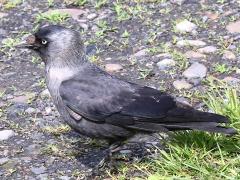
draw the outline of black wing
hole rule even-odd
[[[80,76],[63,82],[60,87],[60,94],[62,99],[70,113],[70,115],[75,113],[76,115],[72,116],[77,121],[77,115],[81,115],[83,117],[87,120],[96,122],[97,123],[106,123],[123,127],[152,132],[174,130],[198,129],[213,132],[220,132],[228,134],[235,133],[234,129],[222,127],[217,123],[227,123],[228,119],[220,115],[198,111],[190,107],[175,102],[174,98],[162,92],[149,87],[142,86],[126,82],[110,76],[93,76],[89,77],[85,75],[83,80]]]
[[[176,104],[172,97],[152,88],[141,86],[135,84],[124,82],[120,80],[109,77],[103,77],[84,77],[84,79],[79,78],[74,78],[63,82],[60,87],[60,94],[66,106],[76,113],[91,121],[94,121],[98,123],[103,123],[105,122],[113,124],[123,125],[130,125],[134,124],[134,121],[146,121],[153,122],[162,118],[165,117],[168,111],[176,106]]]

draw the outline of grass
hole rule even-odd
[[[6,38],[8,39],[4,39],[2,43],[2,45],[3,43],[2,48],[10,48],[11,49],[12,48],[19,43],[20,40],[17,38],[16,39],[10,38]]]
[[[53,7],[54,5],[54,0],[47,0],[48,6],[49,7]]]
[[[83,6],[88,3],[88,0],[64,0],[64,4],[65,3],[69,5]]]
[[[96,0],[94,4],[94,7],[97,9],[99,9],[108,3],[108,0]]]
[[[9,57],[13,56],[12,55],[11,50],[13,50],[15,45],[17,45],[20,41],[20,39],[18,38],[9,38],[11,37],[4,39],[2,42],[2,46],[0,46],[0,52],[1,52],[5,54]],[[10,50],[7,50],[8,49]]]
[[[99,64],[101,61],[100,57],[95,55],[91,55],[88,57],[90,62],[97,64]]]
[[[116,3],[114,3],[114,11],[116,12],[117,18],[118,21],[122,21],[129,20],[131,18],[130,14],[126,11],[126,7],[125,9],[124,6],[118,2]]]
[[[36,22],[39,23],[43,21],[47,21],[55,24],[64,22],[64,21],[70,17],[68,13],[62,13],[58,11],[53,11],[49,13],[45,13],[39,14],[36,16]]]
[[[207,98],[204,100],[207,106],[215,112],[226,116],[230,118],[231,120],[232,125],[237,128],[240,129],[240,102],[239,91],[238,87],[233,88],[228,86],[224,83],[215,78],[209,78],[208,80],[211,85],[210,91],[214,91],[214,93],[208,92],[207,94]]]
[[[222,73],[220,74],[225,73],[226,73],[230,71],[230,69],[228,68],[226,64],[221,64],[217,63],[214,67],[214,71],[218,73]]]
[[[7,1],[3,1],[3,5],[4,9],[8,10],[11,9],[15,8],[16,7],[24,1],[21,0],[5,0]]]
[[[150,76],[151,72],[151,70],[147,68],[141,68],[137,69],[139,70],[139,75],[140,75],[139,79],[145,79]]]
[[[145,179],[153,180],[170,179],[223,179],[240,179],[240,136],[237,135],[230,137],[218,134],[211,134],[203,132],[192,131],[190,132],[180,132],[176,133],[172,136],[170,141],[166,143],[167,147],[164,151],[159,149],[159,156],[155,159],[147,159],[143,162],[120,166],[118,170],[121,172],[117,176],[110,173],[108,174],[114,179],[126,179],[131,174],[139,171],[145,175]],[[209,92],[202,96],[203,100],[208,108],[217,113],[227,116],[231,121],[230,125],[240,131],[240,103],[239,90],[233,87],[229,87],[225,84],[217,79],[213,78],[208,79]]]
[[[62,134],[65,133],[69,132],[70,131],[70,127],[68,125],[62,124],[58,126],[48,126],[43,129],[44,132],[50,133],[57,136]]]

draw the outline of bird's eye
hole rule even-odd
[[[44,39],[40,42],[44,45],[46,45],[48,43],[46,39],[45,41]]]

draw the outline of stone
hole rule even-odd
[[[236,57],[234,53],[228,50],[225,50],[223,53],[223,58],[222,56],[223,59],[234,60],[236,59]]]
[[[194,63],[187,69],[183,72],[183,76],[187,78],[188,79],[196,78],[200,78],[201,79],[205,77],[207,73],[207,69],[205,65],[204,65],[200,63],[196,62]]]
[[[231,33],[240,33],[240,20],[239,20],[235,22],[230,22],[226,27],[227,30]]]
[[[60,176],[59,179],[64,180],[70,180],[72,178],[68,176]]]
[[[214,46],[208,46],[201,48],[197,50],[199,53],[209,54],[217,52],[217,48]]]
[[[31,107],[28,108],[24,111],[29,114],[34,114],[36,111],[37,110]]]
[[[48,180],[49,178],[48,179],[48,174],[44,173],[45,174],[39,174],[36,178],[36,179],[43,180]]]
[[[89,16],[88,14],[87,19],[92,20],[96,18],[97,16],[97,14],[93,13],[89,14]]]
[[[105,57],[105,61],[109,61],[113,59],[111,57],[107,57],[106,59]]]
[[[148,62],[147,64],[146,62],[146,67],[151,68],[149,69],[153,69],[153,66],[154,62]]]
[[[211,20],[215,20],[219,18],[219,14],[218,13],[214,13],[210,11],[208,11],[204,14]]]
[[[236,69],[236,74],[240,74],[240,69],[238,69],[240,68]]]
[[[172,56],[168,53],[162,53],[155,56],[157,58],[171,58]]]
[[[137,52],[132,56],[136,57],[140,57],[148,55],[147,54],[147,49],[143,49]]]
[[[4,69],[8,67],[3,63],[0,62],[0,71],[4,70]]]
[[[184,89],[188,89],[192,88],[192,85],[185,80],[176,80],[173,82],[173,86],[177,89],[179,90]]]
[[[15,135],[14,131],[12,130],[1,130],[0,133],[0,141],[7,140]]]
[[[21,157],[20,160],[26,162],[24,163],[28,163],[33,159],[30,157],[24,156],[26,157]]]
[[[78,9],[71,8],[67,9],[58,9],[50,10],[44,13],[49,14],[56,12],[69,14],[72,18],[73,19],[78,21],[82,15],[86,13],[84,10]]]
[[[133,152],[131,150],[125,149],[126,150],[121,150],[120,153],[123,154],[131,154]]]
[[[96,19],[97,21],[107,18],[111,13],[112,15],[112,10],[108,9],[104,10],[102,10],[99,15]]]
[[[181,40],[177,42],[177,46],[180,47],[189,46],[202,47],[206,45],[207,44],[203,41],[199,40]]]
[[[2,38],[6,36],[7,36],[7,31],[4,29],[0,28],[0,38]]]
[[[7,100],[13,99],[15,97],[11,94],[8,94],[5,96]]]
[[[79,19],[78,22],[83,23],[87,23],[89,21],[86,19]]]
[[[50,115],[52,111],[52,108],[50,107],[45,107],[45,112],[47,112],[43,115]]]
[[[189,82],[195,86],[197,86],[201,83],[201,79],[199,78],[191,78],[193,79],[189,79]]]
[[[25,92],[24,95],[16,96],[12,99],[12,102],[17,103],[23,103],[27,104],[29,100],[31,100],[35,98],[36,94],[37,93],[29,92]]]
[[[106,64],[105,66],[105,70],[108,72],[117,72],[123,69],[123,67],[119,64]]]
[[[0,101],[0,109],[4,107],[6,104],[2,101]]]
[[[25,110],[26,108],[27,110],[27,104],[21,103],[15,103],[15,104],[7,108],[7,114],[8,118],[15,118],[19,116],[19,114],[23,113]]]
[[[20,96],[18,96],[13,98],[12,101],[12,102],[17,103],[27,103],[28,99],[28,97],[24,95]]]
[[[32,167],[31,170],[33,173],[37,175],[42,174],[46,172],[46,168],[43,166],[39,167]]]
[[[19,162],[19,158],[14,158],[10,159],[6,162],[3,164],[2,164],[0,169],[2,169],[2,168],[7,170],[11,169],[16,168],[16,167]]]
[[[240,40],[240,34],[238,35],[233,38],[235,40],[233,41],[237,41]]]
[[[6,17],[8,15],[5,13],[0,12],[0,18]]]
[[[29,145],[29,146],[25,148],[26,153],[29,155],[37,155],[41,153],[41,149],[42,147],[38,144],[33,144]]]
[[[97,50],[97,47],[94,45],[90,45],[86,46],[86,53],[88,56],[96,54]],[[106,59],[105,58],[105,60],[106,60]]]
[[[240,84],[240,79],[229,76],[226,77],[222,80],[225,81],[227,83],[231,85],[236,85]]]
[[[50,93],[48,89],[46,89],[40,93],[40,97],[43,99],[52,97],[51,96]]]
[[[193,51],[191,50],[192,51],[187,51],[185,54],[186,57],[190,59],[199,59],[204,58],[207,56],[203,54],[202,53]]]
[[[81,23],[83,22],[79,23],[79,26],[85,30],[85,31],[88,30],[88,25],[85,23]]]
[[[231,10],[223,11],[225,12],[221,15],[224,17],[229,16],[234,14],[234,12],[231,8]]]
[[[0,166],[8,162],[9,160],[9,158],[5,157],[4,158],[0,158]]]
[[[185,2],[187,1],[185,0],[170,0],[170,2],[174,4],[181,5]]]
[[[185,33],[186,32],[191,32],[197,28],[197,27],[198,26],[193,23],[185,19],[186,20],[184,20],[180,22],[176,25],[176,30],[179,32]]]
[[[178,102],[186,105],[191,106],[191,105],[188,100],[187,98],[183,97],[176,97],[176,102]]]
[[[160,70],[164,70],[170,67],[175,66],[176,62],[174,60],[170,59],[164,59],[160,61],[157,63],[157,65]]]

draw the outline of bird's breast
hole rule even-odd
[[[47,72],[48,80],[50,81],[54,81],[54,82],[56,81],[61,83],[62,82],[69,79],[75,75],[76,73],[76,71],[71,68],[67,67],[62,67],[60,68],[54,67],[50,68],[49,68]]]
[[[60,98],[59,89],[62,82],[66,80],[70,79],[78,72],[72,69],[73,68],[65,67],[58,68],[56,67],[49,67],[51,68],[46,68],[46,76],[47,86],[51,95],[53,99]]]

